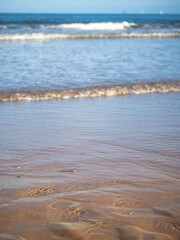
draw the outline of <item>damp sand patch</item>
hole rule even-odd
[[[158,240],[172,240],[174,239],[170,236],[166,234],[158,233],[156,232],[146,231],[138,227],[130,226],[125,226],[116,229],[120,234],[122,240],[137,240],[141,239]]]
[[[35,197],[49,195],[61,193],[72,192],[82,191],[86,191],[104,187],[107,187],[118,184],[124,184],[124,182],[122,181],[117,180],[113,180],[111,181],[102,181],[86,183],[82,183],[76,182],[77,183],[70,182],[72,183],[66,183],[58,185],[53,185],[41,187],[25,190],[19,192],[19,195],[22,197]]]
[[[71,172],[76,172],[76,169],[72,169],[66,168],[65,169],[61,169],[57,170],[57,172],[64,173],[69,173],[67,172],[73,173]]]

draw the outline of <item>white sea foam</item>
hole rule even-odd
[[[62,28],[71,29],[89,30],[120,30],[137,26],[135,23],[129,23],[125,21],[124,22],[120,22],[116,23],[110,22],[92,23],[85,23],[87,24],[80,23],[64,24],[61,25]]]
[[[25,41],[38,40],[42,41],[49,40],[54,40],[73,39],[106,39],[125,38],[180,38],[180,32],[175,32],[177,33],[132,33],[112,34],[48,34],[44,33],[18,34],[0,34],[0,41]]]
[[[0,29],[7,29],[8,27],[9,26],[1,25],[0,24]]]
[[[44,24],[29,26],[17,26],[13,28],[28,29],[32,28],[49,29],[59,29],[59,28],[71,29],[90,30],[120,30],[133,27],[138,27],[138,25],[134,23],[129,23],[125,21],[123,22],[119,22],[115,23],[111,22],[90,23],[78,23],[62,24],[52,25]],[[11,28],[13,27],[9,26],[0,25],[0,29],[6,29]],[[146,27],[146,25],[143,26]]]
[[[180,92],[180,81],[175,81],[177,82],[171,82],[167,83],[161,82],[157,83],[135,84],[134,85],[105,87],[97,87],[80,89],[76,89],[60,91],[56,90],[54,91],[50,91],[42,92],[44,91],[34,92],[7,92],[9,93],[4,92],[0,92],[0,102],[9,102],[30,101],[34,101],[62,99],[85,98],[92,98],[114,96],[123,95],[136,94],[134,95],[144,94],[161,93]]]
[[[41,25],[37,25],[36,28],[47,29],[51,29],[62,28],[62,27],[61,23],[60,25],[49,25],[39,24]]]
[[[0,41],[23,41],[40,40],[47,40],[60,39],[64,39],[68,38],[68,35],[60,34],[52,34],[36,33],[28,33],[24,34],[1,34],[0,37]]]

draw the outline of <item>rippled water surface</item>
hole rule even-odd
[[[61,15],[15,14],[11,15],[5,14],[0,14],[0,21],[1,26],[0,38],[5,35],[10,40],[16,39],[18,41],[0,41],[1,62],[0,85],[0,101],[9,101],[34,100],[32,93],[36,92],[37,99],[50,99],[54,97],[48,97],[40,98],[44,94],[51,94],[52,91],[57,91],[61,96],[61,91],[76,90],[81,94],[81,90],[87,92],[89,86],[94,92],[101,91],[105,86],[110,92],[113,87],[127,88],[127,93],[131,91],[131,87],[138,84],[143,89],[144,93],[152,91],[144,89],[144,84],[150,84],[159,82],[162,88],[168,83],[170,87],[169,91],[179,91],[180,67],[179,69],[180,55],[180,42],[179,38],[169,38],[165,36],[162,38],[149,39],[149,31],[153,31],[153,34],[162,34],[162,30],[169,34],[175,34],[179,32],[180,20],[179,15],[85,15]],[[143,39],[135,39],[129,38],[117,39],[120,34],[126,34],[130,36],[137,34],[144,34]],[[88,39],[88,34],[95,34],[97,39]],[[45,41],[47,36],[51,35],[51,30],[54,37],[48,39],[51,41]],[[66,39],[65,34],[76,39]],[[57,34],[63,35],[60,41],[57,36]],[[13,94],[24,94],[19,96],[13,97]],[[107,39],[102,39],[105,33]],[[157,88],[153,91],[157,93]],[[118,35],[113,39],[114,35]],[[61,98],[56,95],[56,98]]]
[[[156,240],[179,240],[180,232],[180,115],[180,15],[113,15],[103,14],[99,15],[41,14],[0,14],[0,239],[17,240],[51,239],[70,240],[139,240],[143,239]]]
[[[138,95],[90,99],[74,99],[59,101],[53,101],[9,103],[0,104],[0,129],[1,133],[0,138],[1,163],[0,170],[0,238],[5,239],[33,239],[37,237],[45,239],[83,239],[87,240],[94,239],[129,239],[155,239],[178,240],[180,235],[179,229],[180,211],[179,199],[180,143],[180,130],[179,126],[180,116],[180,97],[178,93],[165,94]]]

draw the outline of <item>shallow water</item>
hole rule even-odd
[[[148,93],[144,87],[145,84],[159,83],[163,87],[167,84],[173,85],[174,91],[179,91],[180,70],[179,66],[180,58],[180,40],[174,35],[169,38],[168,34],[175,34],[179,34],[180,24],[180,15],[105,15],[74,15],[22,14],[0,14],[0,23],[2,27],[0,30],[0,40],[6,31],[6,36],[10,41],[0,41],[0,68],[1,72],[0,77],[0,101],[29,101],[34,100],[33,94],[36,93],[36,100],[53,99],[51,92],[54,91],[58,93],[54,98],[61,98],[58,94],[64,91],[67,98],[67,90],[72,90],[75,96],[77,90],[80,95],[92,88],[95,92],[106,88],[109,93],[113,87],[128,88],[126,92],[131,91],[131,87],[138,84],[144,91]],[[143,34],[142,39],[132,39],[137,34]],[[121,26],[120,32],[113,28],[117,26]],[[155,39],[151,39],[148,34],[154,34]],[[162,38],[159,38],[165,30],[166,35]],[[89,30],[84,30],[87,26],[92,26]],[[94,26],[101,29],[93,30]],[[106,32],[100,28],[107,28]],[[87,35],[92,35],[89,40]],[[123,37],[118,39],[119,34]],[[44,93],[46,96],[41,98]],[[65,36],[69,36],[67,40]],[[14,39],[18,41],[12,41]]]
[[[1,215],[0,226],[2,239],[51,239],[103,239],[142,239],[178,239],[180,235],[179,228],[180,213],[179,204],[180,197],[179,174],[180,166],[179,162],[180,152],[179,136],[180,132],[179,123],[180,117],[179,110],[180,94],[154,94],[152,95],[126,96],[109,98],[20,103],[11,103],[1,104],[1,117],[0,121],[1,129],[1,141],[0,194],[1,198],[0,207]]]
[[[155,92],[179,91],[180,67],[179,69],[180,55],[180,43],[179,39],[166,39],[162,40],[154,39],[139,40],[119,39],[114,40],[69,40],[44,42],[0,43],[1,59],[1,64],[0,101],[24,101],[54,99],[84,97],[102,96],[128,94],[135,94]]]
[[[51,239],[74,240],[123,239],[178,240],[180,236],[180,188],[179,184],[180,162],[180,94],[180,42],[179,38],[180,15],[96,15],[0,14],[0,239],[17,240]]]

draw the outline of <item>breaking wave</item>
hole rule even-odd
[[[175,32],[177,33],[132,33],[112,34],[51,34],[41,33],[21,34],[1,34],[0,37],[0,41],[29,41],[33,40],[37,41],[38,40],[42,41],[49,40],[54,40],[73,39],[108,39],[135,38],[180,38],[180,32]]]
[[[134,23],[129,23],[125,21],[123,22],[115,22],[117,23],[110,22],[88,23],[78,23],[60,24],[56,24],[52,25],[46,24],[41,24],[29,26],[25,26],[17,25],[12,27],[10,24],[10,26],[6,25],[0,25],[0,29],[9,29],[14,28],[27,29],[31,28],[53,29],[60,28],[67,29],[71,29],[90,30],[121,30],[134,27],[139,28],[146,27],[149,25],[138,25]]]
[[[129,23],[125,21],[123,22],[116,23],[110,22],[93,23],[85,23],[87,24],[80,23],[64,24],[60,25],[62,28],[71,29],[89,30],[120,30],[137,26],[135,23]]]
[[[120,30],[133,28],[140,29],[150,29],[148,28],[157,29],[167,29],[172,28],[179,29],[180,27],[180,25],[179,24],[165,25],[160,24],[158,25],[146,24],[140,23],[142,24],[130,23],[126,21],[122,21],[124,22],[101,22],[93,23],[95,22],[85,23],[78,23],[58,24],[42,24],[44,23],[29,25],[23,25],[19,24],[13,25],[0,24],[0,29],[65,29],[84,30],[89,30],[87,31],[95,30],[102,31],[100,30],[115,31]]]
[[[180,92],[180,81],[177,81],[169,83],[164,82],[154,83],[147,83],[128,85],[123,85],[108,87],[95,87],[80,89],[76,89],[60,91],[60,90],[49,91],[27,92],[0,92],[0,102],[9,102],[32,101],[36,101],[62,99],[85,98],[93,98],[113,96],[128,95],[132,94],[137,95],[142,94],[163,93],[167,93]]]

